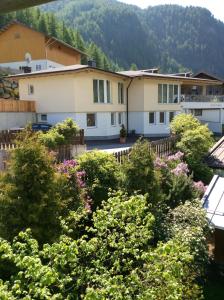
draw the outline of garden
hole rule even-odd
[[[206,296],[203,290],[210,261],[208,253],[207,241],[210,231],[205,212],[200,201],[213,175],[210,169],[203,162],[204,157],[213,143],[212,134],[205,125],[201,125],[193,116],[181,114],[175,117],[171,125],[172,134],[177,135],[176,151],[171,155],[158,158],[151,150],[149,141],[140,138],[133,147],[128,159],[120,165],[112,154],[96,151],[87,152],[72,160],[56,163],[54,150],[56,144],[69,139],[71,132],[78,130],[76,125],[69,122],[58,125],[45,135],[33,132],[28,128],[17,137],[17,147],[12,151],[7,171],[0,176],[0,299],[6,300],[23,299],[67,299],[104,300],[108,299],[121,300],[138,299],[142,300],[155,299],[187,300],[200,299]]]

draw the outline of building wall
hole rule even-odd
[[[80,53],[64,45],[57,41],[52,40],[52,41],[45,37],[45,35],[41,33],[19,24],[12,24],[7,30],[0,34],[0,65],[5,64],[9,64],[18,62],[18,64],[14,64],[11,66],[16,66],[16,69],[25,64],[21,64],[21,62],[24,62],[26,53],[30,53],[32,61],[42,61],[47,59],[55,63],[54,67],[58,65],[55,64],[66,65],[81,64],[81,57]],[[46,69],[45,65],[42,66]],[[32,69],[35,70],[35,67]]]
[[[61,44],[62,43],[52,41],[52,45],[50,41],[49,40],[49,45],[47,48],[46,53],[47,59],[66,66],[71,65],[80,64],[81,62],[81,55],[80,53]]]
[[[36,121],[36,117],[35,113],[27,113],[11,112],[5,113],[1,112],[0,115],[0,130],[7,130],[12,128],[25,127],[27,123]]]
[[[44,35],[38,32],[32,30],[24,26],[17,24],[13,24],[15,25],[10,26],[8,30],[0,34],[0,63],[15,62],[20,61],[24,61],[25,55],[27,53],[31,53],[32,59],[37,60],[45,58],[45,39]]]

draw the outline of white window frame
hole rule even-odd
[[[166,124],[166,112],[162,111],[160,111],[159,114],[159,124],[164,124],[162,125]],[[164,122],[161,122],[160,114],[163,113],[164,115]]]
[[[34,93],[34,86],[32,84],[28,84],[28,95],[33,95]]]
[[[41,114],[40,116],[41,122],[47,122],[48,120],[48,115],[46,114]],[[43,117],[44,115],[44,119]]]
[[[36,71],[41,71],[42,69],[42,68],[41,64],[37,64],[36,67]]]
[[[112,127],[116,127],[116,112],[111,112],[111,125]],[[114,123],[112,123],[112,117],[113,115],[113,119]]]
[[[112,93],[111,82],[110,80],[98,79],[93,79],[93,100],[94,104],[111,104],[112,102]],[[103,81],[104,95],[104,99],[100,99],[100,81]],[[97,100],[95,103],[94,94],[95,96],[94,89],[94,84],[95,80],[97,83]],[[108,101],[107,84],[108,82],[110,86],[109,85],[110,94],[110,98]],[[101,101],[102,100],[104,101]]]
[[[155,125],[156,123],[156,112],[152,111],[150,111],[148,116],[149,118],[149,125]],[[154,116],[154,121],[152,124],[150,121],[150,114],[153,114]]]
[[[125,94],[124,83],[122,82],[118,82],[118,103],[121,104],[125,104]]]
[[[96,128],[97,126],[97,113],[87,113],[86,116],[86,127],[89,129]],[[95,117],[95,125],[93,126],[88,126],[88,115],[94,115]]]
[[[123,112],[118,112],[118,125],[120,125],[120,126],[124,123]]]
[[[158,103],[161,104],[179,104],[180,102],[180,85],[178,84],[167,84],[159,83],[158,86]],[[175,100],[174,95],[175,86],[177,86],[177,102],[173,101]],[[170,89],[172,88],[173,99],[171,101],[170,98]],[[164,86],[166,86],[166,98],[164,101]],[[160,94],[159,92],[161,86],[161,94],[162,98],[160,100]]]

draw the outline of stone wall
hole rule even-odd
[[[12,81],[5,79],[2,77],[0,77],[0,98],[5,99],[19,99],[19,95],[18,82],[14,81]]]

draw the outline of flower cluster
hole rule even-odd
[[[168,166],[165,161],[164,161],[160,158],[158,156],[154,162],[154,164],[155,168],[159,169],[163,168],[167,168]]]
[[[182,162],[178,164],[175,169],[174,169],[170,172],[176,175],[176,176],[183,175],[187,175],[189,172],[188,165]]]
[[[74,169],[78,164],[76,160],[65,160],[65,161],[57,166],[57,171],[62,174],[66,174],[66,175],[70,176],[71,170],[75,171],[74,170]]]
[[[184,153],[183,153],[179,151],[176,153],[176,154],[168,156],[167,159],[167,161],[175,161],[182,160],[184,156]]]
[[[206,187],[202,181],[197,181],[199,182],[194,182],[193,184],[194,188],[200,192],[202,194],[204,194],[206,192],[207,188],[207,185]]]

